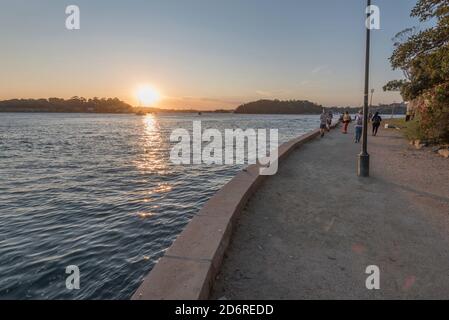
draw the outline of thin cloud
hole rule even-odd
[[[269,91],[257,90],[256,93],[258,95],[266,97],[268,96],[272,96],[273,94],[273,93]]]
[[[280,89],[271,91],[260,90],[256,90],[255,93],[260,96],[265,97],[272,97],[284,95],[290,93],[290,91],[285,89]]]
[[[323,66],[318,66],[313,69],[312,72],[314,74],[320,73],[327,70],[328,68],[328,66],[326,65],[321,65]]]
[[[162,108],[185,109],[190,109],[213,110],[219,108],[232,109],[243,103],[244,101],[237,98],[222,98],[186,96],[172,97],[167,96],[157,105]]]

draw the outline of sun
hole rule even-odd
[[[144,86],[139,87],[136,94],[139,101],[139,106],[150,106],[156,103],[160,100],[161,97],[158,91],[153,87],[148,85],[144,85]]]

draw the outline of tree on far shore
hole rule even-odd
[[[126,113],[133,112],[133,107],[117,98],[100,98],[87,99],[83,97],[75,96],[69,99],[64,99],[52,97],[48,99],[16,99],[0,101],[0,111],[17,112],[85,112],[108,113]]]

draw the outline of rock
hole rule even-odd
[[[439,154],[445,158],[449,158],[449,149],[440,149],[438,152]]]
[[[429,145],[428,142],[420,140],[415,140],[414,143],[415,148],[419,150]]]
[[[419,150],[423,148],[425,145],[426,144],[421,143],[421,140],[415,140],[414,143],[415,148]]]

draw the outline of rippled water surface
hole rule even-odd
[[[231,129],[238,128],[278,128],[281,143],[317,127],[317,116],[266,116],[219,114],[205,114],[201,116],[190,114],[136,116],[132,115],[60,114],[30,113],[0,113],[0,299],[128,299],[146,275],[183,228],[209,198],[241,169],[243,165],[199,165],[181,166],[170,164],[169,153],[172,146],[168,138],[174,128],[192,129],[192,121],[201,119],[203,128]],[[81,289],[69,291],[65,286],[65,267],[76,264],[81,270]]]

